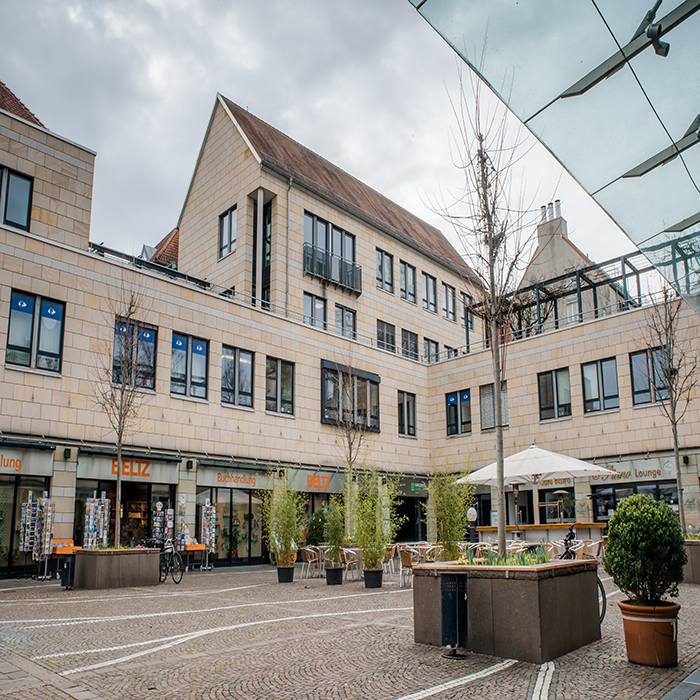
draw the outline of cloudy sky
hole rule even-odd
[[[221,93],[442,230],[458,246],[448,226],[430,209],[429,202],[459,191],[460,176],[452,164],[449,134],[454,122],[447,93],[457,95],[456,55],[405,0],[5,0],[0,3],[0,41],[4,55],[0,77],[51,131],[97,152],[91,240],[131,253],[139,253],[144,242],[154,246],[176,223],[217,92]],[[528,152],[524,176],[525,200],[537,207],[559,197],[572,241],[598,262],[632,250],[626,237],[537,143]]]

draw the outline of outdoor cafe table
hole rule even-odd
[[[521,539],[527,542],[548,542],[554,540],[563,540],[572,522],[537,524],[520,524],[517,529],[512,524],[506,527],[507,539]],[[607,529],[607,523],[597,522],[574,522],[574,530],[578,539],[590,539],[594,541],[601,540]],[[476,528],[481,542],[494,542],[497,537],[497,526],[480,526]]]

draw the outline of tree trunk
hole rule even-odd
[[[681,478],[680,459],[679,451],[678,430],[677,423],[672,422],[675,470],[677,485],[680,524],[684,535],[686,534],[686,525],[683,500],[683,495]]]
[[[120,438],[117,444],[117,477],[115,503],[115,537],[114,544],[115,548],[120,548],[121,518],[120,512],[121,510],[121,485],[122,463],[122,443]]]
[[[506,518],[504,472],[503,431],[502,418],[500,350],[497,319],[494,312],[491,318],[492,353],[494,416],[496,443],[497,485],[497,535],[499,556],[505,556],[506,550]]]

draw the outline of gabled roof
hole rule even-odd
[[[261,164],[289,177],[305,187],[419,250],[474,283],[479,284],[476,276],[440,231],[407,211],[336,166],[224,97],[220,96],[243,135],[251,146]]]
[[[0,80],[0,109],[10,113],[26,121],[46,129],[44,124],[31,112],[13,92],[9,89],[5,83]]]
[[[179,228],[176,227],[167,234],[155,247],[155,251],[149,259],[152,262],[168,267],[172,266],[177,269],[179,250]]]

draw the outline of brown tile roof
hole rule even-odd
[[[179,228],[176,227],[163,238],[155,247],[155,252],[149,261],[165,266],[172,266],[174,262],[175,269],[177,269],[178,256],[179,252]]]
[[[476,282],[475,275],[440,231],[418,218],[336,166],[222,96],[227,106],[264,164],[288,176],[324,197],[422,251],[464,277]]]
[[[10,113],[18,117],[43,128],[47,127],[33,114],[11,90],[0,79],[0,109]]]

